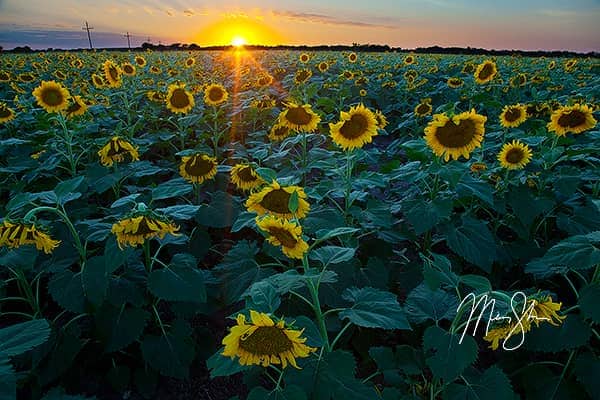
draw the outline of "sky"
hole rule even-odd
[[[237,37],[251,44],[277,45],[360,44],[386,44],[394,47],[409,48],[435,46],[481,47],[486,49],[600,51],[600,0],[375,0],[361,1],[339,0],[243,0],[237,1],[153,0],[0,0],[0,46],[7,49],[27,45],[34,49],[57,48],[88,48],[87,34],[82,28],[86,20],[94,28],[91,32],[93,47],[125,47],[127,43],[126,32],[130,33],[132,46],[138,46],[147,41],[155,44],[195,43],[201,46],[227,44]]]

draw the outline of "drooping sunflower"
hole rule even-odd
[[[40,85],[33,90],[33,95],[36,99],[38,105],[45,109],[48,113],[55,112],[59,112],[65,110],[68,106],[68,101],[70,97],[69,91],[61,84],[54,81],[43,81]]]
[[[594,117],[592,108],[584,104],[575,104],[572,106],[564,106],[557,109],[552,113],[550,122],[547,125],[548,131],[553,132],[558,136],[564,136],[570,132],[576,134],[578,134],[595,127],[597,122]]]
[[[357,106],[351,107],[349,111],[340,113],[340,122],[333,124],[329,123],[330,133],[333,141],[344,150],[350,150],[363,147],[364,144],[372,142],[372,138],[377,135],[377,121],[374,113],[362,104]]]
[[[61,80],[65,80],[67,77],[67,76],[64,72],[60,70],[56,70],[54,73],[54,75],[57,79]]]
[[[180,175],[191,183],[201,184],[206,180],[214,178],[217,172],[217,163],[216,159],[205,154],[199,153],[194,154],[194,155],[182,157],[181,163],[179,169]]]
[[[344,79],[349,80],[353,79],[355,75],[354,72],[348,70],[344,70],[341,75]]]
[[[156,66],[151,66],[150,69],[150,73],[155,74],[159,74],[163,71],[162,70],[160,67]]]
[[[475,162],[471,164],[470,168],[471,172],[478,173],[486,170],[487,169],[487,165],[483,162]]]
[[[238,189],[243,190],[252,190],[260,186],[265,183],[263,179],[256,173],[252,166],[245,164],[238,164],[231,168],[230,174],[231,180]]]
[[[508,105],[504,106],[499,118],[502,126],[506,128],[517,127],[523,123],[527,118],[527,106],[520,104],[514,105]]]
[[[300,84],[304,83],[309,80],[312,76],[312,71],[308,69],[299,69],[296,73],[294,79],[295,84]]]
[[[457,161],[461,155],[468,159],[471,153],[475,148],[480,147],[485,131],[485,124],[487,117],[477,114],[473,108],[470,112],[464,112],[450,118],[445,114],[435,114],[432,120],[425,129],[425,139],[428,145],[437,156],[443,156],[446,162],[451,158]]]
[[[114,88],[119,88],[122,84],[122,72],[119,66],[111,60],[106,60],[103,65],[104,79],[108,87]]]
[[[147,65],[145,64],[147,63],[144,57],[142,56],[136,56],[134,60],[137,66],[138,66],[142,68]]]
[[[143,244],[146,240],[157,237],[163,239],[166,234],[178,236],[179,227],[170,222],[165,218],[160,218],[153,213],[149,213],[149,215],[136,215],[120,220],[113,225],[111,231],[116,237],[119,248],[123,249],[124,246],[128,246],[135,247],[139,244]]]
[[[484,84],[493,80],[496,75],[498,71],[497,68],[496,63],[491,60],[486,60],[478,65],[475,71],[474,75],[476,83],[480,84]]]
[[[100,159],[102,165],[108,167],[112,166],[114,162],[123,162],[127,154],[133,162],[139,160],[139,155],[137,147],[134,147],[132,144],[118,136],[114,136],[98,152]]]
[[[488,331],[484,339],[492,344],[488,347],[494,350],[498,349],[501,340],[505,343],[512,337],[519,337],[525,333],[529,332],[531,329],[531,324],[528,318],[523,318],[520,324],[516,322],[504,323],[495,327]],[[505,346],[503,343],[503,347]]]
[[[428,102],[422,102],[416,106],[414,110],[414,114],[419,117],[423,117],[432,113],[432,105]]]
[[[284,187],[280,186],[278,182],[274,180],[272,183],[264,188],[259,192],[250,195],[245,204],[248,211],[256,213],[261,216],[265,214],[269,214],[286,219],[290,219],[295,216],[297,218],[304,218],[308,213],[310,209],[310,205],[306,200],[307,196],[302,188],[297,186],[290,186]],[[289,205],[290,199],[294,191],[298,198],[298,207],[295,213],[290,210]]]
[[[544,321],[554,326],[559,326],[563,321],[566,317],[566,315],[560,315],[557,313],[560,309],[563,303],[554,303],[551,296],[545,296],[539,299],[532,299],[533,305],[533,316],[536,317],[534,321],[536,324],[536,326],[539,326],[540,321]]]
[[[290,221],[271,216],[267,216],[261,219],[258,216],[256,220],[258,228],[268,234],[266,240],[275,246],[281,246],[281,250],[287,257],[301,260],[308,249],[308,244],[302,238],[302,227],[295,222]]]
[[[128,62],[121,64],[121,69],[124,75],[129,76],[135,76],[136,74],[136,70],[135,66]]]
[[[52,239],[49,235],[32,224],[27,224],[19,222],[11,222],[5,219],[0,227],[0,246],[6,246],[10,248],[17,248],[26,245],[35,245],[37,249],[49,255],[60,243],[60,241]]]
[[[501,166],[510,170],[522,169],[531,161],[532,155],[531,149],[525,144],[517,140],[514,140],[510,143],[504,144],[498,156]]]
[[[280,141],[291,135],[291,130],[288,126],[284,125],[278,123],[278,124],[273,125],[273,126],[270,131],[268,136],[270,140],[276,141]]]
[[[447,85],[451,88],[458,88],[462,86],[463,86],[464,82],[461,78],[455,77],[451,77],[447,79]]]
[[[168,88],[167,94],[165,98],[166,105],[168,109],[174,113],[186,114],[194,107],[195,103],[194,99],[191,93],[185,89],[185,84],[171,84]]]
[[[207,105],[216,106],[225,102],[228,98],[228,93],[225,88],[225,87],[219,84],[210,84],[205,88],[204,93],[204,101]]]
[[[65,111],[67,117],[71,118],[71,117],[83,115],[88,110],[88,106],[83,99],[79,96],[74,96],[71,103]]]
[[[313,111],[309,104],[299,105],[293,102],[289,102],[284,104],[286,108],[280,114],[278,118],[278,124],[285,126],[292,130],[300,132],[314,132],[318,127],[321,120],[320,116]]]
[[[307,63],[310,59],[310,56],[306,53],[302,53],[299,57],[299,61],[303,63]]]
[[[307,339],[301,337],[304,331],[291,329],[285,325],[283,320],[276,323],[266,314],[250,310],[251,324],[246,323],[246,318],[244,314],[239,314],[236,319],[237,325],[230,328],[230,333],[221,341],[225,347],[221,354],[232,359],[238,356],[240,365],[260,365],[266,367],[272,364],[281,365],[286,368],[288,363],[297,368],[296,358],[306,358],[317,349],[304,344]]]
[[[0,124],[2,124],[10,121],[14,119],[16,114],[14,110],[6,105],[5,103],[0,103]]]
[[[357,60],[357,54],[355,52],[351,52],[348,56],[348,61],[351,63],[355,63]]]
[[[377,128],[382,130],[386,128],[388,124],[387,118],[385,116],[380,110],[375,110],[374,115],[376,120]]]

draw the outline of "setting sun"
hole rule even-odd
[[[272,45],[284,43],[285,39],[279,33],[265,22],[253,19],[237,17],[231,17],[221,19],[212,24],[206,26],[194,35],[194,41],[201,45],[231,45],[238,47],[245,45],[263,44]]]
[[[248,43],[247,42],[243,37],[239,36],[235,36],[231,41],[231,45],[237,47],[241,47]]]

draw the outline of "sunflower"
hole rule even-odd
[[[68,106],[68,100],[70,97],[69,91],[59,83],[52,81],[42,81],[41,85],[34,89],[33,94],[37,101],[37,104],[43,108],[48,112],[59,112],[65,110]]]
[[[19,81],[27,83],[32,82],[35,80],[35,76],[31,73],[23,73],[18,76]],[[60,71],[56,71],[55,75],[58,77],[57,73],[63,74],[61,75],[63,76],[58,78],[61,79],[61,80],[66,78],[66,76]]]
[[[432,113],[432,105],[428,102],[422,102],[416,106],[414,110],[414,114],[419,117],[423,117]]]
[[[0,124],[2,124],[10,121],[14,119],[16,114],[14,110],[13,109],[8,107],[5,103],[0,103]]]
[[[329,64],[326,62],[321,62],[317,65],[317,69],[321,72],[326,72],[329,68]]]
[[[366,96],[367,95],[367,91],[364,89],[360,89],[359,91],[359,95],[362,97]]]
[[[152,90],[146,92],[146,97],[150,100],[154,102],[161,103],[165,101],[165,97],[164,94],[158,91],[152,91]]]
[[[500,115],[500,121],[502,126],[506,128],[517,127],[523,123],[527,118],[527,106],[520,104],[514,105],[505,105]]]
[[[563,321],[566,317],[566,315],[562,316],[557,314],[557,311],[561,311],[560,310],[562,303],[554,303],[551,296],[545,296],[539,300],[535,299],[532,300],[533,304],[532,314],[536,317],[534,321],[538,327],[540,320],[545,321],[554,326],[559,326]]]
[[[354,72],[348,70],[344,70],[341,75],[341,77],[345,78],[346,80],[350,80],[354,78]]]
[[[357,54],[355,52],[351,52],[348,56],[348,61],[351,63],[355,63],[357,60]]]
[[[404,64],[407,65],[412,65],[416,63],[415,57],[412,55],[407,55],[404,59]]]
[[[188,69],[189,68],[195,65],[196,61],[195,58],[191,57],[190,57],[185,60],[185,65]]]
[[[119,66],[111,60],[106,60],[103,65],[104,78],[107,86],[114,88],[119,88],[122,84],[122,72]]]
[[[312,71],[308,69],[299,69],[296,73],[294,78],[294,82],[297,84],[305,83],[307,81],[312,77]]]
[[[40,230],[33,224],[18,223],[14,223],[7,220],[4,220],[0,226],[0,246],[6,246],[10,248],[17,248],[26,245],[35,245],[38,250],[43,250],[45,254],[50,254],[59,245],[60,241],[54,240],[46,233]]]
[[[385,116],[380,110],[376,110],[374,113],[375,119],[376,119],[376,123],[378,128],[383,130],[388,124],[387,118]]]
[[[367,108],[362,103],[357,106],[351,107],[349,111],[340,113],[340,120],[337,124],[329,123],[330,133],[333,141],[344,150],[351,150],[357,148],[361,148],[364,144],[372,142],[372,137],[377,135],[377,120],[373,112]]]
[[[498,156],[501,166],[510,170],[519,169],[523,169],[531,160],[532,152],[528,146],[517,140],[514,140],[510,143],[504,144]]]
[[[476,83],[480,84],[484,84],[493,80],[497,73],[497,68],[496,63],[490,60],[487,60],[482,63],[478,65],[475,71],[474,75]]]
[[[476,69],[476,65],[474,63],[470,62],[466,62],[463,66],[461,72],[465,74],[470,74],[474,73]]]
[[[306,53],[302,53],[299,57],[299,59],[302,63],[306,63],[310,60],[310,56]]]
[[[270,140],[276,141],[280,141],[284,139],[290,135],[292,131],[291,130],[288,126],[280,124],[276,124],[271,128],[270,132],[268,136]]]
[[[505,323],[501,325],[495,327],[487,332],[486,337],[485,335],[484,340],[491,342],[489,348],[496,350],[499,346],[500,341],[503,339],[504,343],[513,336],[517,336],[530,331],[531,329],[531,324],[528,318],[523,318],[519,323],[515,322]]]
[[[320,116],[313,112],[311,106],[307,104],[299,105],[293,102],[289,102],[285,104],[286,109],[281,112],[278,118],[278,124],[285,126],[292,130],[300,132],[314,132],[318,127],[321,120]]]
[[[274,79],[270,74],[266,73],[264,73],[258,78],[256,82],[257,86],[261,87],[265,87],[269,86],[273,83]]]
[[[256,188],[260,186],[265,183],[263,179],[259,176],[251,166],[246,164],[237,164],[231,169],[230,174],[231,180],[238,189],[243,190],[251,190]]]
[[[290,221],[271,216],[267,216],[261,219],[257,218],[257,224],[260,230],[268,234],[267,241],[276,246],[281,246],[281,250],[287,257],[301,260],[308,249],[308,244],[302,238],[302,227],[295,222]]]
[[[462,86],[463,86],[464,82],[461,78],[455,77],[451,77],[447,79],[447,85],[451,88],[458,88]]]
[[[265,214],[271,214],[283,218],[289,219],[293,217],[300,218],[304,218],[310,210],[310,205],[306,200],[307,196],[302,188],[297,186],[290,186],[284,187],[280,186],[278,182],[274,180],[271,184],[264,188],[259,192],[252,194],[248,199],[245,204],[248,211],[256,213],[261,216]],[[298,198],[298,207],[295,213],[290,210],[289,205],[290,199],[294,191]]]
[[[185,84],[171,84],[168,88],[167,94],[165,98],[166,105],[168,109],[174,113],[186,114],[194,107],[195,103],[194,99],[191,93],[185,89]]]
[[[230,332],[222,341],[224,348],[222,355],[232,359],[238,356],[240,365],[261,365],[266,367],[272,364],[281,364],[284,369],[289,363],[297,369],[296,358],[305,358],[317,350],[304,344],[307,339],[301,337],[304,331],[289,329],[283,320],[276,323],[266,314],[250,310],[251,323],[247,325],[245,315],[239,313],[236,319],[237,325],[230,328]]]
[[[136,70],[135,66],[128,62],[121,64],[121,69],[124,75],[129,76],[135,76],[136,74]]]
[[[265,97],[265,98],[252,100],[251,106],[260,110],[265,110],[273,108],[275,106],[276,102],[273,98],[267,97]]]
[[[144,57],[140,56],[136,56],[134,60],[137,66],[142,67],[146,66],[147,63]]]
[[[56,70],[54,73],[55,77],[60,80],[63,80],[67,78],[67,75],[63,72],[59,70]]]
[[[116,237],[119,248],[121,249],[125,246],[135,247],[139,244],[143,244],[145,240],[157,237],[162,239],[168,234],[178,236],[179,227],[173,224],[164,218],[160,218],[153,214],[151,215],[135,215],[131,217],[120,220],[113,225],[111,231]]]
[[[103,88],[105,85],[104,79],[99,75],[97,74],[92,74],[92,81],[93,85],[97,88]]]
[[[181,163],[179,169],[180,175],[191,183],[195,183],[200,184],[207,180],[214,178],[217,172],[217,164],[216,159],[205,154],[197,153],[193,155],[182,157]]]
[[[162,72],[161,68],[156,66],[152,66],[151,68],[150,66],[150,72],[153,74],[160,74]]]
[[[114,162],[123,162],[126,155],[129,155],[132,161],[139,160],[139,155],[137,147],[135,147],[127,141],[116,136],[108,140],[110,141],[97,152],[100,158],[101,164],[108,167],[112,166]]]
[[[578,134],[587,130],[594,128],[597,122],[593,116],[593,109],[587,105],[575,104],[572,106],[568,106],[560,107],[554,111],[551,116],[551,120],[547,125],[548,130],[555,133],[558,136],[564,136],[570,132]]]
[[[487,169],[487,165],[483,162],[475,162],[471,164],[470,168],[471,172],[478,173],[486,170]]]
[[[81,96],[75,96],[71,99],[73,100],[72,102],[65,111],[66,115],[69,117],[79,116],[84,114],[87,110],[88,109],[88,105],[84,102]]]
[[[0,82],[7,82],[11,81],[11,76],[9,72],[2,70],[0,70]]]
[[[228,97],[228,93],[225,88],[225,87],[219,84],[210,84],[205,88],[204,93],[204,102],[209,105],[214,106],[218,105],[227,101]]]
[[[451,118],[443,114],[435,114],[432,120],[425,129],[425,139],[428,145],[437,156],[443,156],[446,162],[452,157],[452,159],[458,160],[461,155],[468,159],[472,151],[476,148],[481,146],[485,130],[486,116],[477,114],[473,108],[470,112],[466,112],[456,115]]]
[[[572,71],[576,64],[577,64],[577,60],[575,59],[569,59],[571,60],[567,60],[564,65],[565,70],[568,72]]]
[[[556,62],[557,61],[553,60],[548,64],[547,68],[550,70],[554,69],[556,66]]]

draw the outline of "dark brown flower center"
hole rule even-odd
[[[211,101],[216,102],[221,101],[224,96],[223,90],[219,87],[214,87],[210,89],[208,96]]]
[[[286,248],[293,248],[297,243],[296,238],[287,230],[282,228],[272,227],[269,228],[269,232],[272,236],[276,237],[279,242]]]
[[[12,114],[10,109],[6,107],[0,106],[0,118],[6,118],[11,116]]]
[[[306,70],[301,70],[296,73],[296,80],[299,82],[303,82],[307,80],[310,76],[310,73]]]
[[[135,61],[138,65],[143,66],[145,62],[145,60],[141,58],[136,58]]]
[[[301,106],[297,107],[289,108],[286,114],[286,119],[290,122],[296,125],[308,125],[312,119],[311,115],[302,107]]]
[[[47,88],[42,91],[41,96],[43,103],[50,106],[57,106],[63,103],[64,99],[63,95],[59,89],[55,88]]]
[[[10,77],[8,73],[6,72],[0,72],[0,81],[6,81],[10,80]]]
[[[170,104],[174,107],[179,109],[184,108],[190,105],[190,102],[187,94],[185,90],[181,88],[176,88],[172,93],[170,98],[169,99]]]
[[[289,200],[291,195],[283,189],[274,189],[265,195],[259,204],[266,209],[270,211],[282,214],[286,214],[290,213],[289,206]]]
[[[275,326],[260,326],[252,333],[243,335],[240,338],[239,347],[252,354],[259,355],[278,355],[293,349],[293,343],[287,336],[282,329]]]
[[[479,79],[484,80],[489,79],[487,78],[491,77],[494,72],[493,64],[489,63],[486,63],[481,70],[478,75]]]
[[[348,139],[354,139],[359,137],[364,134],[367,130],[368,126],[368,120],[364,115],[360,114],[353,114],[349,121],[345,121],[340,130],[341,135]]]
[[[524,153],[522,149],[518,148],[514,147],[516,148],[512,148],[507,152],[505,157],[507,162],[511,164],[517,164],[521,162],[524,158]]]
[[[273,130],[272,132],[275,137],[283,137],[287,136],[289,132],[289,128],[285,126],[279,126],[274,129]]]
[[[250,167],[247,167],[240,169],[237,174],[240,179],[241,180],[247,182],[252,182],[257,180],[258,178],[253,172],[252,168]]]
[[[29,82],[33,81],[34,77],[32,75],[28,74],[22,74],[21,76],[20,74],[20,79],[25,82]],[[59,73],[64,77],[64,73],[63,75],[60,71],[57,72],[57,76]]]
[[[437,128],[435,135],[437,139],[444,147],[451,148],[460,148],[470,143],[475,136],[476,132],[475,125],[473,121],[469,119],[465,120],[461,120],[458,125],[454,123],[454,121],[450,120],[442,127]]]
[[[213,170],[215,166],[213,161],[209,159],[208,160],[199,155],[195,155],[186,162],[184,168],[186,172],[191,176],[196,177],[201,177],[206,175]]]
[[[111,65],[108,69],[108,73],[110,77],[113,81],[117,81],[119,78],[119,72],[116,67],[112,66]]]
[[[143,235],[153,233],[158,231],[155,229],[150,228],[147,217],[143,217],[138,226],[137,232],[133,232],[133,234],[139,235]]]
[[[69,105],[69,106],[67,109],[67,113],[73,113],[79,111],[82,107],[79,102],[76,101]]]
[[[518,120],[522,115],[521,109],[519,108],[508,108],[504,115],[505,120],[509,122],[513,122]]]
[[[586,114],[578,110],[572,110],[572,111],[564,113],[560,116],[557,122],[559,126],[564,127],[574,128],[585,124],[586,120]]]
[[[417,108],[417,114],[423,115],[429,112],[431,106],[428,104],[420,104]]]
[[[128,74],[132,74],[134,71],[132,66],[130,65],[125,65],[123,68],[124,72]]]

